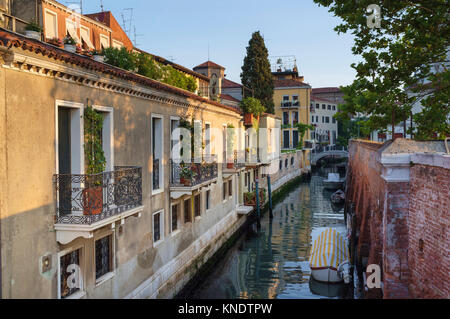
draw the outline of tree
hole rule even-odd
[[[268,58],[268,52],[263,39],[259,31],[253,33],[247,48],[247,53],[242,68],[241,78],[243,86],[252,89],[254,94],[254,97],[260,100],[262,104],[266,107],[268,113],[274,114],[273,92],[274,88],[270,65]]]
[[[360,56],[362,61],[351,66],[356,70],[356,80],[350,85],[343,88],[345,104],[338,106],[341,112],[348,117],[362,113],[368,116],[365,129],[376,130],[385,130],[389,124],[394,135],[395,125],[411,117],[412,106],[419,101],[422,105],[422,111],[413,116],[416,126],[415,137],[429,138],[436,134],[442,137],[450,134],[449,115],[450,117],[448,102],[450,98],[449,81],[449,71],[444,63],[447,59],[450,35],[448,23],[448,0],[411,0],[381,1],[381,28],[370,26],[371,16],[366,10],[373,0],[313,0],[318,4],[328,7],[329,11],[342,19],[343,23],[334,29],[339,33],[351,32],[355,38],[352,54]],[[437,62],[442,67],[436,75],[433,69]]]
[[[311,125],[305,124],[299,122],[293,126],[296,127],[298,131],[299,135],[299,143],[297,147],[298,149],[302,149],[303,147],[303,143],[304,137],[307,131],[310,130],[314,130],[315,128],[315,127]]]

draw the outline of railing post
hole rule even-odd
[[[269,207],[269,215],[270,219],[273,219],[272,202],[271,193],[271,185],[270,176],[271,175],[267,174],[268,191]]]

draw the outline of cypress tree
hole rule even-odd
[[[267,112],[274,114],[274,109],[273,96],[274,88],[270,65],[268,57],[268,52],[263,39],[259,31],[253,33],[247,48],[247,53],[242,67],[241,80],[243,85],[249,88],[253,89],[255,98],[259,99],[266,108]]]

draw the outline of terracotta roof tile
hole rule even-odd
[[[215,68],[225,69],[225,68],[211,61],[206,61],[208,62],[205,62],[193,68],[193,69],[200,68],[212,67]]]
[[[313,101],[318,101],[334,104],[338,104],[330,100],[323,98],[318,97],[312,94],[311,95],[310,100]]]
[[[313,88],[312,91],[313,94],[326,93],[339,93],[342,91],[337,87],[325,87],[321,88]]]
[[[273,81],[274,85],[275,88],[290,87],[310,87],[310,85],[306,83],[302,82],[298,80],[290,79],[278,79],[280,80],[275,80]]]
[[[166,84],[116,67],[105,63],[98,62],[88,57],[73,53],[38,40],[31,39],[19,34],[0,28],[0,46],[10,48],[12,47],[19,48],[57,60],[95,71],[100,72],[114,76],[150,87],[202,102],[217,106],[239,113],[240,111],[232,107],[201,97],[194,93]]]
[[[222,81],[222,88],[241,88],[242,86],[241,84],[234,82],[230,80],[224,78]]]

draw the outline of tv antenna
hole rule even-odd
[[[131,28],[133,24],[133,8],[125,8],[121,14],[122,18],[122,23],[123,21],[122,27],[124,31],[128,36],[130,39],[130,33],[132,29]]]
[[[100,4],[101,12],[104,12],[104,9],[103,2],[104,1],[100,0]]]

